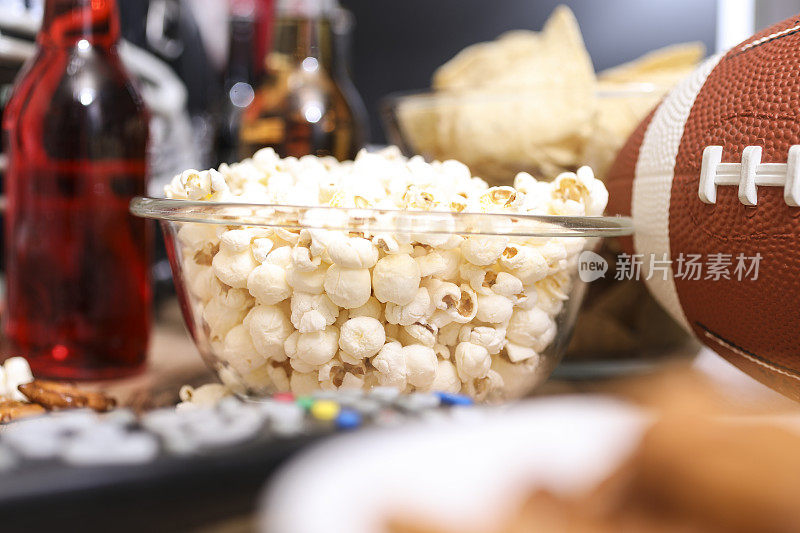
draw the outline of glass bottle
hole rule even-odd
[[[232,0],[230,4],[229,21],[229,36],[228,59],[223,81],[223,93],[219,106],[217,119],[216,146],[217,165],[221,163],[231,163],[238,160],[239,126],[242,112],[253,100],[254,39],[258,7],[255,0]]]
[[[332,26],[339,7],[334,0],[279,0],[275,8],[275,24],[273,30],[273,45],[266,58],[266,70],[263,81],[256,90],[253,102],[243,111],[239,133],[241,158],[248,157],[260,148],[272,146],[281,157],[311,154],[319,156],[331,155],[341,160],[353,158],[364,142],[364,128],[353,111],[359,96],[351,91],[352,83],[340,83],[346,71],[338,66],[337,40]]]
[[[117,53],[119,27],[115,0],[46,0],[42,27],[37,37],[38,51],[19,75],[2,119],[8,164],[5,180],[7,207],[5,218],[7,303],[3,316],[5,354],[27,356],[36,376],[75,379],[99,379],[129,375],[143,368],[149,336],[151,292],[149,280],[150,227],[127,212],[130,198],[145,194],[148,115]]]

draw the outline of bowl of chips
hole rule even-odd
[[[521,90],[441,91],[425,91],[393,94],[383,100],[382,113],[389,141],[398,146],[408,155],[419,154],[430,160],[454,159],[465,162],[474,173],[493,185],[511,185],[517,172],[526,172],[539,177],[555,176],[562,172],[571,172],[585,164],[594,168],[598,176],[603,176],[618,149],[638,122],[663,95],[663,89],[653,84],[632,83],[628,84],[605,84],[584,95],[583,101],[591,100],[592,104],[579,109],[551,97],[544,97],[541,90],[529,87]]]
[[[601,179],[618,150],[635,127],[670,88],[694,69],[705,53],[702,43],[676,44],[653,51],[633,61],[599,72],[595,70],[573,13],[565,6],[558,6],[540,32],[517,30],[504,33],[495,40],[469,46],[434,71],[430,90],[411,94],[396,94],[385,97],[382,113],[388,140],[404,149],[407,155],[420,154],[431,160],[455,159],[467,164],[473,173],[493,185],[509,185],[517,172],[524,171],[541,178],[589,164]]]

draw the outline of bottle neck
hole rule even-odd
[[[274,70],[291,65],[302,65],[304,69],[313,69],[320,68],[332,75],[335,71],[335,65],[334,40],[330,20],[326,17],[319,17],[309,18],[296,15],[279,15],[275,23],[272,51],[268,54],[267,67]]]
[[[232,13],[229,23],[229,57],[226,75],[226,82],[252,82],[253,74],[253,61],[252,57],[254,44],[254,30],[255,22],[252,17],[236,13]]]
[[[93,46],[110,47],[119,40],[119,24],[117,11],[116,0],[46,0],[42,25],[38,37],[39,43],[43,46],[71,47],[84,40]]]

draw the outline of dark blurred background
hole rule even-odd
[[[800,10],[800,0],[449,0],[407,0],[400,2],[365,0],[340,0],[341,5],[353,14],[349,69],[369,115],[371,143],[385,142],[386,138],[379,120],[378,101],[391,92],[418,90],[428,87],[433,71],[467,45],[494,39],[503,32],[514,29],[540,30],[548,16],[559,3],[565,3],[574,11],[596,69],[601,70],[635,58],[649,51],[669,44],[696,40],[704,43],[709,53],[736,43],[755,29],[763,27]],[[118,0],[124,36],[168,64],[186,85],[188,112],[195,117],[211,106],[221,92],[228,51],[228,6],[237,0]],[[29,27],[40,17],[42,0],[0,0],[0,37],[14,35],[16,26]],[[0,106],[2,102],[2,85],[9,83],[19,65],[18,54],[9,59],[7,46],[0,46]],[[271,9],[277,0],[253,0]],[[168,39],[153,39],[151,34],[160,32]],[[195,128],[201,130],[209,125],[195,121]],[[169,41],[172,36],[178,41],[177,48]]]

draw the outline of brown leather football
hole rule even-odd
[[[610,212],[633,216],[635,228],[632,265],[640,261],[642,276],[658,301],[682,324],[730,362],[766,384],[791,397],[800,399],[800,172],[800,15],[764,30],[724,54],[708,58],[693,74],[679,84],[639,126],[624,146],[609,172]]]

